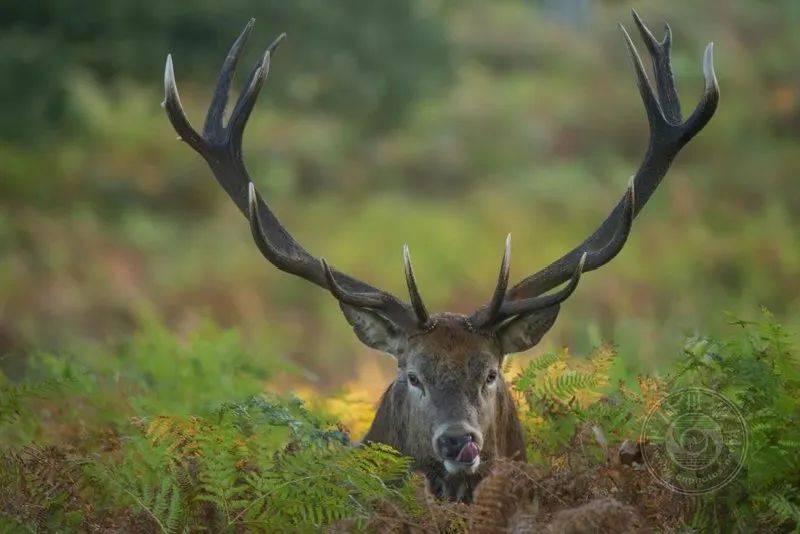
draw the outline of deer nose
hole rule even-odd
[[[466,434],[442,434],[436,440],[437,451],[443,460],[447,460],[466,463],[472,463],[479,454],[479,449],[475,441],[474,434],[468,433]]]

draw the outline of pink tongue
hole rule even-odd
[[[478,457],[480,452],[478,447],[474,442],[470,441],[461,450],[456,458],[456,462],[467,463],[471,463]]]

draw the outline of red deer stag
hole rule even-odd
[[[706,47],[703,63],[705,86],[701,100],[688,119],[683,120],[670,62],[671,31],[667,25],[664,40],[658,41],[634,11],[633,16],[651,58],[656,87],[651,86],[636,49],[624,27],[620,25],[633,65],[650,129],[648,149],[625,194],[600,226],[579,246],[509,289],[510,238],[506,241],[497,284],[489,302],[470,315],[449,313],[429,314],[418,290],[407,247],[403,256],[410,305],[391,294],[338,271],[305,250],[284,227],[256,190],[243,161],[242,140],[244,129],[269,70],[271,58],[283,35],[271,43],[253,68],[227,122],[222,121],[237,61],[254,24],[251,20],[233,44],[223,64],[201,135],[190,125],[180,103],[170,55],[166,60],[164,108],[179,137],[206,160],[218,182],[249,221],[253,238],[264,257],[276,267],[330,291],[359,339],[366,345],[395,356],[398,368],[396,380],[386,390],[365,440],[385,443],[414,458],[417,467],[424,471],[432,491],[444,498],[469,501],[473,489],[495,456],[525,459],[523,432],[500,366],[505,355],[533,348],[554,323],[562,304],[575,290],[582,273],[599,268],[614,258],[626,242],[634,218],[648,201],[681,148],[705,126],[717,108],[719,93],[713,67],[711,43]]]

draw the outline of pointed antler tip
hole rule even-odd
[[[176,103],[180,113],[183,113],[180,107],[180,98],[179,100],[177,85],[174,72],[173,63],[171,54],[168,54],[165,62],[164,81],[165,97],[163,106],[166,107],[167,103],[172,102]]]
[[[169,53],[166,58],[165,67],[165,83],[169,82],[170,84],[174,84],[174,74],[173,63],[171,53]]]
[[[407,244],[403,244],[403,261],[405,270],[407,274],[411,268],[411,265],[410,250]]]
[[[240,34],[240,40],[243,38],[247,38],[251,32],[255,24],[256,19],[252,16],[245,25],[243,29]]]
[[[706,91],[716,88],[717,84],[716,76],[714,67],[713,54],[714,42],[709,42],[705,50],[702,67],[706,85]]]
[[[635,53],[635,46],[626,28],[622,23],[617,23],[624,36],[627,45],[632,54]]]
[[[511,240],[511,234],[509,233],[506,238],[504,251],[502,260],[501,265],[501,277],[503,272],[505,272],[505,276],[507,279],[510,268]]]
[[[286,32],[282,32],[281,34],[276,37],[268,47],[267,50],[271,52],[271,53],[275,51],[281,42],[287,37],[287,33]]]
[[[404,268],[407,286],[413,312],[418,325],[424,325],[428,323],[429,319],[429,315],[426,307],[418,289],[412,267],[408,245],[404,243]]]

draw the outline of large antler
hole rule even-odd
[[[502,303],[497,304],[497,290],[491,303],[476,311],[470,319],[477,326],[490,326],[513,316],[539,309],[548,301],[552,306],[565,299],[574,287],[581,272],[594,270],[612,260],[625,244],[633,218],[639,213],[661,181],[678,152],[708,123],[717,108],[719,91],[713,67],[713,42],[706,46],[703,62],[705,88],[699,103],[689,118],[683,121],[670,61],[671,31],[667,24],[664,39],[659,43],[634,10],[632,15],[650,54],[656,82],[655,92],[649,81],[637,50],[624,27],[620,24],[635,70],[637,83],[645,109],[650,129],[649,145],[642,164],[629,185],[627,192],[597,230],[578,246],[540,271],[528,277],[503,294]],[[540,296],[569,280],[573,280],[565,289],[553,295]]]
[[[229,91],[240,55],[254,24],[252,18],[233,44],[223,64],[201,135],[191,126],[182,108],[175,80],[171,56],[167,57],[165,71],[165,108],[170,121],[181,138],[207,161],[216,179],[244,215],[248,217],[254,239],[263,256],[279,269],[302,278],[329,290],[342,304],[379,310],[399,326],[411,328],[427,321],[427,314],[423,317],[415,315],[415,310],[424,310],[415,285],[409,284],[414,309],[393,296],[366,283],[329,268],[327,264],[308,253],[281,224],[257,192],[245,166],[242,155],[242,140],[244,129],[269,70],[271,56],[285,35],[281,35],[271,43],[253,68],[226,124],[223,121]],[[410,261],[406,253],[406,270],[411,273]]]

